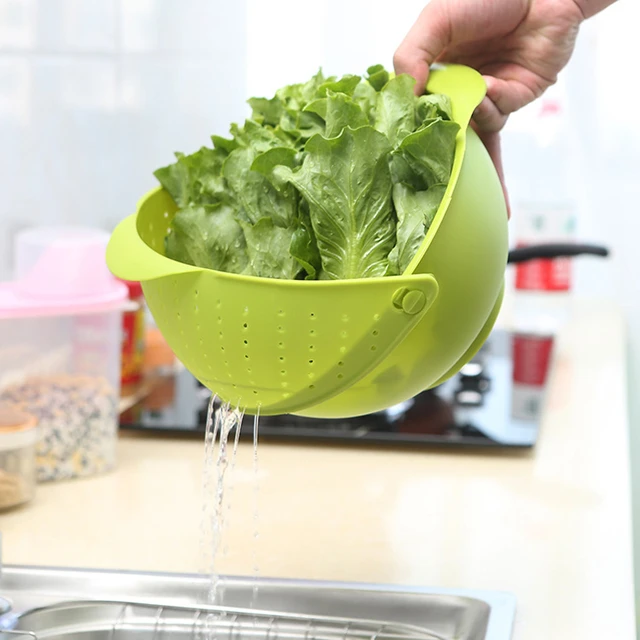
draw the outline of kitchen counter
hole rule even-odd
[[[241,442],[235,467],[227,472],[229,511],[219,570],[224,573],[250,575],[257,564],[261,575],[270,576],[503,590],[515,593],[519,604],[513,640],[635,639],[625,349],[626,331],[621,313],[607,305],[584,303],[577,305],[571,322],[559,341],[540,441],[530,452],[448,451],[264,444],[259,445],[257,540],[254,516],[255,482],[252,445]],[[101,477],[40,486],[36,500],[24,508],[0,516],[4,559],[6,563],[187,572],[209,570],[202,566],[201,530],[203,445],[194,439],[124,434],[120,439],[118,471]]]

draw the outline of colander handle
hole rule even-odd
[[[455,120],[461,125],[462,133],[466,129],[476,108],[482,101],[486,94],[487,87],[482,75],[475,70],[467,66],[458,64],[443,64],[439,63],[432,65],[426,87],[429,92],[445,94],[451,99]]]
[[[438,296],[439,288],[437,281],[432,274],[416,274],[408,276],[383,278],[347,285],[351,288],[373,287],[380,292],[381,299],[387,299],[388,303],[380,308],[380,314],[375,324],[364,329],[360,338],[343,357],[343,367],[330,369],[312,385],[296,393],[293,397],[281,402],[261,407],[259,412],[265,415],[275,415],[287,413],[295,413],[329,400],[352,386],[371,372],[412,332],[428,311]],[[391,336],[381,348],[371,349],[371,330]],[[253,409],[247,409],[247,413],[254,413]]]
[[[202,271],[201,269],[169,259],[154,250],[143,241],[137,230],[137,214],[132,214],[120,222],[114,230],[107,246],[106,257],[107,264],[111,272],[118,278],[129,281],[144,282],[181,273]]]

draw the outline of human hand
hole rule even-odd
[[[556,82],[558,74],[566,65],[572,54],[579,28],[586,15],[579,2],[592,1],[603,5],[611,3],[604,0],[432,0],[424,9],[395,53],[394,64],[396,73],[408,73],[416,79],[416,90],[422,92],[426,84],[430,65],[437,61],[463,64],[476,69],[482,74],[487,85],[487,95],[474,112],[472,125],[479,134],[494,162],[507,198],[501,157],[499,132],[505,124],[509,115],[537,98],[550,86]]]

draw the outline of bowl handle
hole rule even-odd
[[[353,292],[355,299],[360,288],[365,287],[374,288],[380,295],[379,317],[376,323],[364,331],[361,339],[349,348],[341,368],[337,365],[329,370],[312,385],[299,391],[289,398],[280,402],[259,408],[261,415],[275,415],[298,412],[327,401],[355,384],[376,368],[418,325],[435,301],[439,292],[438,284],[433,274],[415,274],[415,275],[396,277],[384,277],[358,282],[342,281],[340,285]],[[370,335],[373,328],[385,335],[394,336],[382,348],[372,351]],[[246,407],[246,413],[251,414],[256,412],[257,408]]]
[[[116,277],[128,281],[144,282],[181,273],[203,271],[199,268],[172,260],[156,252],[142,240],[136,228],[137,214],[132,214],[120,222],[114,230],[107,246],[106,255],[107,266]]]
[[[435,64],[431,69],[427,84],[427,90],[432,93],[441,93],[449,96],[452,103],[454,120],[460,125],[462,130],[466,129],[476,108],[482,101],[486,94],[486,84],[481,74],[469,67],[457,64]]]

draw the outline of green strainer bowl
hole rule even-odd
[[[479,350],[492,328],[501,304],[508,245],[506,207],[498,176],[482,143],[469,125],[471,115],[486,93],[482,76],[469,68],[455,65],[433,68],[427,89],[451,97],[454,119],[461,125],[451,180],[443,200],[419,252],[403,276],[341,281],[290,281],[234,275],[186,265],[164,257],[164,238],[177,206],[163,189],[154,189],[140,201],[136,213],[122,221],[114,231],[106,253],[109,267],[117,277],[141,282],[149,309],[171,348],[190,372],[223,400],[244,408],[248,414],[295,414],[312,417],[351,417],[376,412],[408,399],[454,375]]]

